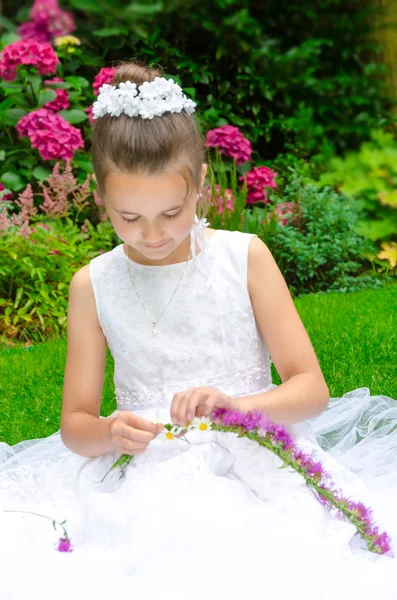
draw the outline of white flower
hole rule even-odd
[[[123,113],[131,117],[138,116],[147,119],[152,119],[156,116],[162,116],[165,112],[178,113],[184,110],[190,114],[194,112],[196,103],[186,97],[179,85],[170,79],[156,77],[153,82],[145,82],[137,88],[136,84],[130,81],[121,82],[118,88],[108,84],[103,84],[99,90],[99,94],[96,102],[94,102],[92,114],[94,119],[109,114],[113,116],[119,116]]]
[[[177,435],[179,435],[184,429],[184,428],[177,425],[174,425],[171,429],[171,430],[166,429],[162,434],[160,439],[164,441],[171,441],[175,439]]]
[[[211,224],[205,219],[207,218],[203,218],[199,220],[198,221],[197,225],[198,229],[202,230],[209,226]]]
[[[212,422],[211,418],[207,416],[208,417],[194,417],[191,422],[189,426],[190,430],[196,429],[202,431],[206,431],[211,429],[211,426]]]

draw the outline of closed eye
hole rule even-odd
[[[135,219],[127,219],[121,215],[122,220],[125,222],[129,223],[133,223],[137,221],[140,217],[136,217]],[[166,214],[163,215],[165,218],[170,219],[177,217],[180,213],[180,211],[176,212],[178,213],[168,215]]]

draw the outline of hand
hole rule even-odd
[[[237,399],[232,398],[212,387],[202,387],[192,388],[174,395],[170,410],[172,423],[181,426],[186,426],[187,422],[192,420],[196,415],[197,417],[208,416],[216,408],[223,408],[232,410],[237,409]]]
[[[143,453],[148,445],[158,434],[162,430],[163,426],[144,419],[128,411],[120,411],[111,422],[109,430],[111,445],[114,450],[121,454],[135,455]]]

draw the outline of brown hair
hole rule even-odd
[[[131,173],[141,173],[149,175],[161,173],[174,164],[187,183],[189,195],[194,188],[199,191],[202,172],[202,165],[205,161],[205,153],[204,140],[197,117],[182,110],[180,113],[166,113],[150,120],[121,114],[118,118],[107,114],[94,121],[91,152],[94,172],[96,176],[99,196],[104,195],[106,177],[111,170],[118,170]],[[145,82],[153,81],[155,77],[164,77],[162,70],[153,68],[138,62],[122,61],[117,67],[111,84],[116,86],[127,80],[134,82],[138,86]],[[207,208],[206,193],[197,203],[199,216],[205,216]]]

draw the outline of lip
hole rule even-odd
[[[161,248],[168,244],[168,240],[167,242],[157,245],[152,245],[144,244],[145,247],[151,249],[156,249]]]

